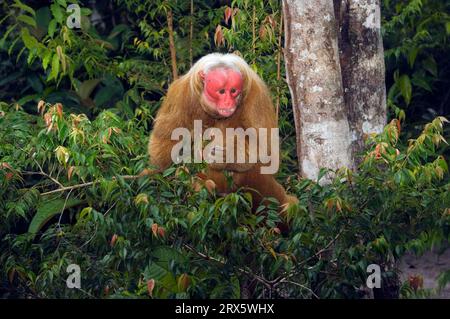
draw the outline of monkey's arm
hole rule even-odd
[[[181,78],[172,83],[162,104],[156,116],[153,129],[150,138],[148,146],[148,150],[150,158],[150,163],[155,166],[159,170],[163,170],[172,164],[171,152],[173,147],[178,141],[172,140],[171,137],[175,128],[186,127],[185,119],[187,115],[182,111],[186,109],[185,103],[188,103],[186,98],[181,98],[186,96],[186,84]]]
[[[157,170],[160,171],[164,170],[172,164],[171,153],[172,148],[176,142],[166,138],[162,137],[157,134],[152,134],[149,143],[148,148],[150,159],[150,164],[156,167]]]

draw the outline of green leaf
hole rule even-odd
[[[430,85],[427,81],[427,78],[421,74],[417,73],[414,73],[411,81],[413,85],[417,86],[430,92],[432,92],[432,89]]]
[[[52,67],[51,72],[49,76],[48,80],[55,79],[57,78],[59,71],[59,59],[57,54],[54,54],[52,60]]]
[[[42,62],[42,63],[44,70],[46,70],[50,61],[50,60],[52,57],[52,51],[49,50],[48,49],[44,55]]]
[[[439,274],[437,279],[438,283],[440,289],[444,289],[445,285],[446,287],[449,282],[450,284],[450,270],[446,270]]]
[[[27,49],[32,50],[37,48],[38,46],[38,42],[36,38],[34,36],[30,35],[28,28],[22,28],[21,31],[21,36],[22,40],[27,48]]]
[[[38,26],[39,27],[43,29],[47,29],[50,21],[51,19],[51,13],[49,7],[45,6],[46,7],[41,7],[40,9],[36,10],[36,15],[35,19]]]
[[[413,68],[414,66],[415,61],[418,53],[420,49],[421,48],[415,47],[409,51],[409,52],[407,57],[410,68]]]
[[[167,270],[153,262],[148,266],[147,266],[145,270],[144,271],[144,277],[146,280],[153,279],[158,280],[158,281],[163,279],[167,274],[168,273]]]
[[[88,8],[82,7],[84,8],[81,8],[80,12],[82,16],[88,16],[92,14],[92,10]]]
[[[89,79],[91,80],[87,80],[81,83],[77,91],[77,92],[81,99],[83,99],[83,100],[89,97],[96,86],[100,83],[100,79]]]
[[[398,171],[397,171],[394,176],[394,181],[395,179],[396,184],[402,185],[404,181],[404,176],[402,170]]]
[[[54,17],[58,23],[62,24],[63,22],[63,12],[61,6],[56,3],[55,3],[50,6],[50,9]]]
[[[444,172],[448,172],[448,167],[447,163],[443,157],[439,157],[438,162],[438,166],[441,167]]]
[[[158,263],[161,265],[161,263],[163,264],[168,263],[172,261],[174,261],[181,264],[185,262],[186,262],[186,257],[180,253],[180,252],[173,248],[166,246],[158,246],[160,247],[155,247],[153,251],[153,255],[154,257],[159,259]]]
[[[65,199],[58,199],[44,202],[39,205],[37,209],[37,213],[34,216],[28,228],[28,232],[32,234],[36,234],[50,219],[58,214],[62,213],[65,209],[73,207],[79,205],[84,201],[74,198],[68,198],[67,203]]]
[[[35,10],[30,7],[24,4],[17,0],[15,0],[15,3],[11,6],[18,8],[27,12],[34,16],[35,16]]]
[[[318,183],[327,173],[329,171],[325,168],[321,168],[318,175],[317,180]]]
[[[0,46],[3,46],[4,42],[9,35],[9,34],[19,25],[15,24],[13,25],[6,30],[6,32],[4,32],[4,34],[0,40]],[[11,45],[10,49],[11,51],[11,47],[12,47]]]
[[[101,106],[105,105],[108,101],[110,101],[115,92],[114,91],[112,87],[106,86],[99,89],[94,98],[94,102],[96,106]]]
[[[169,176],[175,172],[176,171],[176,167],[170,167],[163,172],[163,177],[165,177]]]
[[[17,18],[17,20],[21,21],[31,26],[36,28],[37,26],[36,22],[34,18],[26,15],[19,15]]]
[[[24,104],[37,98],[38,96],[35,94],[31,94],[33,95],[27,95],[20,98],[17,102],[19,105],[24,105]]]
[[[433,57],[431,56],[430,56],[422,62],[423,64],[424,69],[431,73],[433,76],[437,77],[438,74],[437,69],[437,64]]]
[[[52,19],[49,24],[48,29],[48,35],[53,38],[56,28],[57,22],[55,19]]]
[[[412,89],[411,82],[409,76],[405,74],[399,77],[398,82],[401,93],[407,105],[410,103],[412,95]]]
[[[67,4],[65,0],[57,0],[56,2],[65,8],[67,7]]]

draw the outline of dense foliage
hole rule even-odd
[[[86,2],[61,0],[45,2],[15,0],[3,2],[0,30],[0,141],[0,295],[7,297],[153,297],[157,298],[270,297],[333,297],[360,298],[366,296],[367,265],[375,263],[382,267],[384,284],[380,295],[396,295],[398,280],[396,262],[407,250],[420,254],[449,240],[450,202],[445,124],[448,111],[449,59],[449,5],[442,1],[384,1],[383,7],[388,86],[392,120],[381,135],[368,137],[366,155],[357,172],[342,169],[332,185],[321,186],[317,181],[301,179],[296,176],[295,135],[281,52],[280,7],[278,1],[191,1],[156,1],[127,0]],[[251,212],[249,193],[239,191],[220,198],[209,189],[196,190],[193,181],[201,176],[202,165],[174,166],[162,173],[143,177],[136,176],[147,166],[146,146],[152,119],[173,76],[169,39],[174,36],[177,69],[181,75],[196,58],[210,51],[239,52],[269,84],[280,119],[283,164],[279,176],[289,190],[300,198],[300,204],[286,212],[290,231],[282,233],[275,203]],[[72,2],[81,4],[82,29],[68,29],[66,6]],[[71,264],[79,264],[82,277],[82,289],[68,289],[66,267]],[[427,294],[407,282],[399,290],[402,297],[419,297]],[[441,275],[442,286],[450,279],[448,272]],[[173,14],[173,27],[168,21]]]

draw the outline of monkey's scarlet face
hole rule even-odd
[[[242,90],[243,82],[241,74],[235,70],[224,68],[218,68],[211,70],[207,73],[202,75],[204,82],[204,87],[203,94],[210,106],[222,117],[230,117],[235,111],[239,101],[239,96]]]

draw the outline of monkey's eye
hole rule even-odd
[[[233,95],[236,91],[236,89],[234,88],[233,89],[232,87],[231,92]]]
[[[225,89],[223,89],[219,90],[220,95],[221,94],[224,94],[225,93]]]

